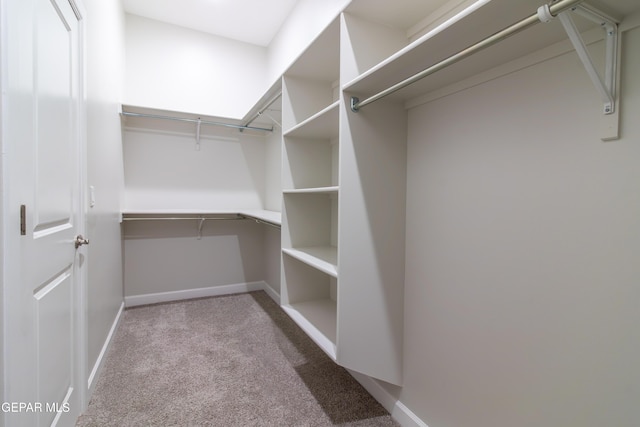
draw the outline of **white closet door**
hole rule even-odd
[[[80,178],[80,79],[79,18],[68,0],[22,0],[18,6],[14,1],[8,9],[8,105],[11,116],[3,125],[7,131],[11,169],[11,210],[22,210],[21,230],[11,228],[9,238],[19,244],[8,257],[16,263],[9,268],[7,287],[7,332],[6,361],[7,401],[31,404],[20,410],[7,412],[7,425],[18,426],[73,425],[81,409],[82,382],[80,378],[79,323],[80,314],[79,281],[82,254],[75,246],[76,235],[82,230],[79,198]]]

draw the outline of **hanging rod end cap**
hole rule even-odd
[[[358,104],[360,100],[359,99],[359,98],[352,96],[350,100],[350,107],[353,112],[358,112],[359,110]]]
[[[548,4],[544,4],[537,9],[537,15],[539,20],[543,23],[547,23],[551,21],[555,16],[551,13],[550,8]]]

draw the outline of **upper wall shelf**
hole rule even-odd
[[[213,117],[188,113],[170,111],[123,105],[121,114],[125,121],[125,127],[149,129],[164,131],[195,134],[198,140],[201,131],[208,127],[212,127],[222,129],[228,129],[263,133],[273,131],[273,127],[260,124],[256,124],[249,126],[244,125],[241,121],[225,118]]]
[[[199,220],[203,218],[206,220],[215,217],[222,217],[225,219],[251,219],[256,220],[277,226],[281,226],[281,213],[273,211],[255,209],[219,210],[204,210],[182,209],[138,210],[126,210],[121,213],[123,220],[144,220],[181,219],[191,219],[194,217]]]
[[[343,89],[357,96],[370,96],[382,91],[395,84],[490,36],[494,33],[534,13],[545,2],[540,0],[478,0],[473,12],[447,25],[444,21],[437,23],[421,37],[344,85]],[[407,87],[388,96],[392,99],[406,100],[428,93],[468,78],[556,43],[567,39],[567,35],[559,21],[537,25],[487,48],[480,53],[469,57]],[[636,0],[607,0],[605,10],[620,15],[638,9]],[[576,15],[575,21],[579,31],[597,28],[598,24]]]
[[[340,21],[337,17],[310,45],[283,75],[282,92],[282,126],[284,134],[321,113],[339,99],[340,57]]]

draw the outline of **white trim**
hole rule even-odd
[[[263,289],[274,301],[279,307],[281,304],[281,299],[280,294],[271,287],[268,283],[264,282],[264,289]]]
[[[88,227],[87,199],[88,179],[88,123],[87,108],[88,104],[87,59],[87,33],[86,8],[83,0],[68,0],[77,20],[78,37],[77,63],[78,81],[76,130],[78,139],[77,148],[77,166],[78,170],[77,181],[77,235],[87,236]],[[79,411],[73,411],[77,418],[88,406],[91,391],[83,386],[87,380],[89,339],[88,335],[89,327],[88,300],[89,266],[90,250],[84,250],[85,262],[82,262],[80,258],[76,258],[74,275],[76,297],[75,301],[77,313],[76,318],[78,323],[75,329],[76,334],[74,350],[77,358],[76,371],[78,378],[73,385],[79,389],[78,399],[80,406]]]
[[[240,293],[262,290],[269,286],[263,281],[258,281],[254,282],[241,283],[192,289],[131,296],[125,296],[125,307],[129,307],[173,301],[214,296],[226,295]]]
[[[351,375],[391,414],[392,418],[396,421],[403,427],[427,427],[429,426],[410,410],[410,409],[381,386],[379,382],[372,378],[363,374],[354,371],[348,370]]]
[[[426,423],[420,419],[420,418],[401,402],[397,400],[395,407],[391,413],[393,419],[394,419],[404,427],[428,427]]]
[[[113,337],[120,323],[125,306],[124,302],[122,302],[111,327],[100,353],[88,378],[87,383],[88,396],[92,395],[95,385],[94,380],[98,378],[103,365],[103,362],[107,352],[111,345]]]

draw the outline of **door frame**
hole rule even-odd
[[[0,276],[0,317],[2,325],[0,334],[0,400],[7,403],[7,394],[6,373],[9,369],[5,343],[6,331],[15,326],[11,324],[6,306],[5,295],[9,286],[14,286],[19,283],[19,275],[14,266],[21,265],[22,260],[19,251],[11,251],[7,248],[16,247],[20,240],[19,230],[20,224],[19,207],[10,206],[12,192],[18,191],[18,186],[10,180],[11,167],[10,162],[11,146],[6,137],[7,126],[6,122],[7,100],[4,90],[8,87],[7,76],[9,70],[8,55],[7,11],[9,2],[22,0],[0,0],[0,185],[0,264],[2,268]],[[87,119],[86,108],[87,102],[86,47],[86,9],[82,0],[67,0],[78,17],[78,99],[76,107],[77,121],[78,155],[78,197],[76,209],[77,233],[86,236],[87,226]],[[80,404],[80,413],[86,409],[88,402],[88,319],[87,306],[88,261],[89,251],[86,245],[78,255],[75,278],[75,305],[73,315],[77,326],[72,334],[76,346],[74,356],[75,360],[74,373]],[[6,414],[0,412],[0,427],[4,427]]]
[[[79,143],[78,150],[78,212],[78,234],[87,237],[88,183],[87,157],[88,143],[87,118],[87,74],[86,57],[87,53],[86,38],[86,11],[83,0],[68,0],[76,14],[78,21],[78,70],[79,74],[78,101],[77,109],[78,117],[77,135]],[[81,265],[77,266],[76,275],[77,299],[76,304],[77,314],[76,361],[76,373],[80,387],[79,393],[80,399],[80,412],[84,411],[88,404],[89,393],[88,376],[88,267],[88,260],[90,252],[89,245],[84,245],[84,252],[79,254]]]

